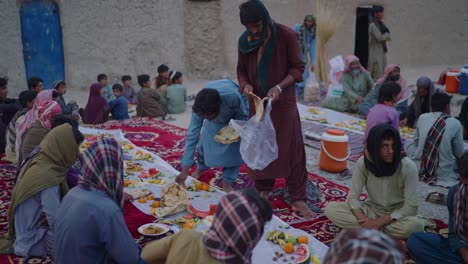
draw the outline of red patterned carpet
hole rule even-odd
[[[104,129],[121,129],[127,138],[137,145],[154,152],[178,170],[182,167],[179,160],[183,153],[185,140],[186,130],[162,122],[144,118],[135,118],[124,122],[117,122],[113,121],[94,127]],[[315,220],[307,221],[294,213],[283,198],[285,181],[281,179],[276,182],[274,196],[270,199],[276,215],[286,222],[309,233],[324,243],[328,244],[332,241],[339,229],[334,225],[320,212]],[[330,201],[344,201],[348,192],[347,188],[334,183],[314,174],[310,173],[309,177],[310,181],[307,185],[309,198],[308,205],[319,211]],[[0,197],[0,231],[2,235],[6,233],[7,229],[6,217],[9,205],[11,191],[13,187],[16,167],[0,160],[0,187],[2,191]],[[142,245],[147,242],[142,236],[138,234],[137,229],[140,225],[151,222],[154,218],[141,212],[131,204],[125,204],[124,214],[125,220],[130,231],[137,242]],[[0,263],[52,263],[51,258],[41,259],[36,258],[27,260],[11,255],[0,255]],[[212,185],[221,186],[220,170],[215,168],[204,172],[200,179]],[[253,182],[247,175],[243,166],[239,177],[234,185],[235,189],[253,188]],[[318,196],[318,189],[322,194]]]

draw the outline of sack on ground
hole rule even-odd
[[[278,158],[278,148],[276,140],[276,133],[270,115],[272,106],[271,100],[269,100],[265,110],[261,118],[254,116],[247,121],[237,120],[231,120],[230,125],[239,133],[241,138],[240,149],[241,156],[249,168],[256,170],[261,170],[268,166],[272,162]]]
[[[315,102],[320,100],[321,98],[321,92],[319,83],[316,80],[315,74],[314,72],[310,72],[308,78],[307,78],[304,90],[304,101],[307,102]]]
[[[327,98],[337,97],[341,97],[343,92],[343,89],[340,80],[341,75],[344,71],[345,65],[344,61],[341,55],[340,55],[333,58],[329,61],[330,67],[330,71],[328,77],[328,87]]]

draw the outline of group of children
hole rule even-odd
[[[158,75],[155,80],[155,88],[151,88],[150,76],[145,74],[137,76],[137,82],[141,88],[137,93],[132,86],[132,76],[125,75],[121,77],[122,84],[115,84],[111,87],[108,83],[108,77],[104,74],[99,74],[97,78],[98,82],[90,86],[90,94],[87,105],[84,109],[80,109],[80,113],[84,123],[93,124],[99,124],[107,121],[111,112],[113,120],[122,120],[129,119],[129,106],[136,105],[137,116],[142,117],[147,116],[170,121],[175,119],[169,117],[168,119],[167,114],[177,114],[185,112],[186,108],[187,94],[186,88],[183,84],[182,73],[177,71],[170,71],[167,65],[160,65],[158,68]]]

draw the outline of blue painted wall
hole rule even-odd
[[[24,60],[26,71],[26,78],[39,77],[44,80],[44,86],[46,89],[51,88],[52,84],[55,80],[64,80],[65,76],[64,71],[64,56],[62,40],[62,34],[60,22],[60,14],[58,6],[55,1],[49,0],[31,0],[24,1],[20,9],[21,27]]]

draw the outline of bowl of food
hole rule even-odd
[[[143,235],[146,236],[159,236],[164,234],[168,232],[170,229],[167,225],[156,223],[150,223],[143,225],[138,228],[138,232]]]

